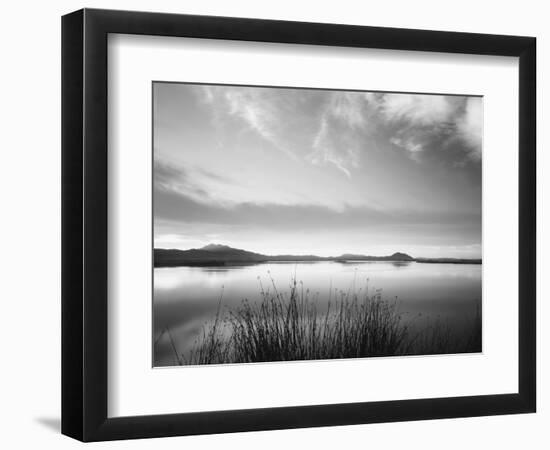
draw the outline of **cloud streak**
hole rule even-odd
[[[366,107],[367,106],[362,96],[352,92],[333,92],[328,95],[321,117],[320,124],[312,142],[312,150],[306,157],[308,161],[315,165],[321,165],[332,164],[350,179],[353,169],[357,169],[360,164],[360,154],[365,141],[365,137],[369,131],[369,112]]]
[[[240,120],[250,131],[254,132],[265,141],[278,150],[284,153],[292,159],[296,158],[295,153],[291,150],[286,142],[285,135],[288,117],[284,109],[291,109],[291,105],[286,104],[292,99],[273,95],[269,90],[257,88],[250,88],[215,86],[202,86],[202,101],[218,109],[217,114],[220,114],[220,108],[228,115]]]
[[[473,228],[480,226],[480,213],[476,212],[453,211],[387,210],[365,207],[346,206],[339,211],[325,206],[308,204],[294,205],[243,203],[231,205],[223,205],[210,202],[201,202],[192,197],[175,192],[156,188],[154,194],[154,219],[173,221],[180,223],[202,223],[234,226],[234,225],[291,231],[329,229],[363,229],[375,226],[412,227],[443,227],[447,226]]]
[[[185,168],[156,157],[154,161],[153,182],[155,190],[175,193],[188,196],[198,201],[213,201],[217,199],[213,187],[222,186],[235,185],[235,181],[227,176],[219,174],[207,169],[199,167],[189,168]]]

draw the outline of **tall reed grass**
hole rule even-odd
[[[326,359],[425,354],[476,352],[481,351],[481,315],[479,307],[471,325],[472,330],[461,337],[453,336],[448,325],[439,320],[429,321],[421,327],[418,323],[411,327],[412,321],[406,322],[398,311],[397,299],[392,301],[384,300],[380,289],[369,294],[368,283],[366,289],[344,291],[331,289],[327,308],[322,312],[318,310],[318,294],[313,294],[294,278],[287,291],[280,292],[274,281],[270,279],[270,286],[265,289],[260,280],[260,298],[255,303],[245,299],[237,309],[222,313],[223,289],[214,319],[203,327],[201,334],[193,349],[186,356],[175,353],[177,363],[187,365]]]

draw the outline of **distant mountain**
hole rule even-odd
[[[233,248],[223,245],[210,244],[199,249],[182,250],[174,249],[154,249],[154,267],[164,267],[194,265],[222,265],[226,263],[261,262],[267,261],[269,257],[255,253]]]
[[[199,249],[202,250],[212,252],[225,252],[240,251],[239,249],[235,249],[225,245],[215,244],[209,244]]]
[[[414,258],[407,254],[399,252],[397,252],[390,256],[390,259],[393,261],[412,261],[415,259]]]

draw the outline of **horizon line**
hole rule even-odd
[[[173,248],[155,247],[153,244],[153,250],[171,250],[180,251],[203,250],[207,247],[225,247],[234,250],[238,250],[258,254],[263,256],[272,257],[291,256],[295,257],[304,256],[304,257],[309,256],[320,258],[338,258],[346,255],[364,257],[379,257],[377,258],[394,256],[398,254],[410,257],[415,260],[421,259],[432,260],[436,259],[457,260],[482,260],[482,256],[476,257],[449,257],[445,256],[433,257],[413,256],[406,252],[398,250],[389,254],[381,255],[358,253],[354,253],[349,251],[338,254],[332,254],[328,256],[320,256],[314,253],[287,253],[271,254],[234,247],[224,244],[210,243],[200,247],[193,247],[184,249],[171,247]]]

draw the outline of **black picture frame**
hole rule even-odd
[[[84,9],[62,17],[62,433],[83,441],[92,441],[339,425],[536,412],[536,70],[536,38],[530,37],[478,34],[235,18]],[[108,384],[107,379],[107,266],[107,193],[107,37],[109,33],[202,38],[299,44],[490,55],[514,56],[519,58],[519,289],[518,293],[519,323],[519,392],[493,395],[337,404],[108,418],[107,413]]]

